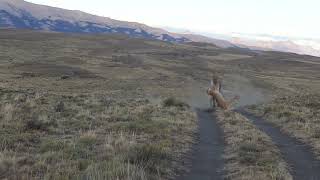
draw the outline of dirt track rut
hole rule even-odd
[[[180,177],[176,178],[176,180],[218,180],[223,179],[223,158],[224,142],[222,133],[215,119],[214,113],[202,110],[197,110],[197,115],[199,119],[199,123],[198,138],[197,143],[194,145],[191,156],[191,168],[189,172],[184,174]]]
[[[310,147],[300,142],[296,139],[285,134],[281,132],[279,128],[273,126],[273,125],[266,121],[243,110],[237,110],[237,112],[243,115],[254,123],[259,129],[263,131],[272,138],[273,142],[277,145],[280,150],[282,155],[291,168],[291,173],[293,176],[294,180],[320,180],[320,161],[316,159],[315,155],[312,152]]]

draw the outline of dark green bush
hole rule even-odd
[[[188,107],[190,106],[186,103],[176,99],[177,98],[171,97],[168,98],[163,101],[163,106],[166,107],[173,107],[171,106],[180,107]]]

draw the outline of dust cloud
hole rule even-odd
[[[271,93],[255,84],[249,79],[245,77],[238,74],[230,74],[223,77],[222,87],[222,91],[223,95],[227,101],[238,95],[240,98],[237,103],[232,104],[234,108],[250,105],[263,103],[271,100]],[[174,96],[182,100],[187,103],[193,108],[206,109],[210,107],[209,98],[206,92],[207,88],[210,86],[210,82],[206,83],[204,82],[189,81],[189,83],[186,83],[182,90],[178,88],[176,91],[181,93]],[[148,93],[147,97],[152,104],[161,104],[161,103],[165,97],[159,92],[151,92],[153,93]]]
[[[236,107],[240,107],[250,105],[263,103],[268,101],[271,100],[271,93],[262,88],[258,87],[249,79],[245,77],[236,74],[234,75],[229,75],[225,76],[225,78],[223,82],[224,86],[223,85],[224,90],[223,92],[226,98],[229,99],[235,96],[235,95],[239,95],[240,99],[236,105]]]
[[[197,108],[204,109],[210,107],[209,101],[209,97],[206,93],[207,88],[209,87],[209,83],[208,82],[208,86],[190,86],[186,88],[189,94],[188,98],[185,101],[193,108]]]
[[[223,78],[222,87],[222,91],[223,95],[227,101],[238,95],[240,96],[240,100],[234,104],[234,107],[241,107],[249,105],[258,104],[266,102],[271,100],[271,93],[262,88],[258,87],[249,79],[245,77],[241,76],[237,74],[230,74],[232,75],[227,75]],[[189,95],[186,101],[187,103],[194,108],[206,108],[210,107],[209,102],[209,98],[206,92],[210,82],[206,85],[202,84],[202,85],[195,83],[186,88],[186,92],[187,90]]]

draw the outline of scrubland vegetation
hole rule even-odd
[[[163,179],[174,173],[174,168],[178,166],[182,156],[188,149],[193,140],[192,138],[196,121],[194,113],[186,106],[173,104],[169,106],[153,105],[145,99],[129,99],[122,101],[98,95],[82,95],[62,96],[51,94],[32,92],[18,92],[1,89],[0,94],[1,104],[0,119],[0,179],[113,179]]]
[[[152,180],[173,178],[180,169],[185,169],[181,163],[195,140],[194,134],[197,128],[197,120],[192,108],[208,108],[208,99],[205,92],[212,74],[218,73],[224,75],[223,88],[227,97],[240,94],[240,106],[262,101],[264,105],[253,108],[267,119],[280,126],[286,132],[310,144],[319,152],[319,95],[311,94],[320,90],[319,64],[313,64],[318,58],[287,53],[254,51],[238,48],[223,49],[209,44],[199,46],[195,43],[191,44],[178,44],[135,38],[119,35],[85,35],[38,32],[23,30],[0,30],[0,179],[87,179]],[[241,116],[232,112],[227,113],[219,112],[220,122],[226,136],[226,168],[229,179],[290,179],[287,168],[278,151],[269,138]],[[298,95],[297,87],[307,87],[313,93]],[[282,97],[275,101],[267,101],[270,94]],[[289,91],[294,95],[281,96]]]

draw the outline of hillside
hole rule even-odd
[[[23,0],[0,0],[0,27],[7,28],[17,28],[39,30],[74,33],[116,33],[125,34],[134,37],[141,37],[150,39],[154,39],[171,42],[176,42],[180,43],[185,42],[196,41],[194,42],[203,41],[213,43],[217,42],[217,45],[221,45],[230,47],[232,44],[226,41],[218,40],[198,35],[186,35],[174,33],[171,33],[162,29],[152,27],[139,23],[115,20],[110,18],[93,15],[79,11],[68,10],[30,3]]]

